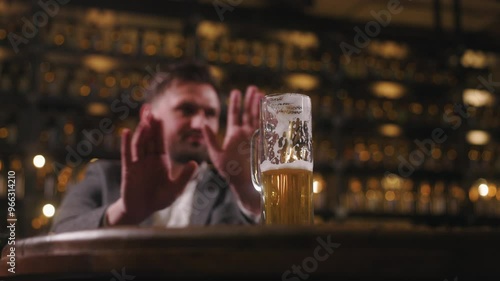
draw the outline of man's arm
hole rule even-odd
[[[59,208],[53,223],[51,231],[58,233],[63,232],[92,229],[98,229],[101,225],[103,216],[108,206],[103,204],[102,199],[102,193],[103,183],[100,181],[104,178],[100,175],[103,173],[101,165],[97,162],[89,165],[87,169],[85,178],[79,183],[70,187]]]

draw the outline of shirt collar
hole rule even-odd
[[[201,162],[203,163],[199,164],[197,170],[196,170],[191,178],[192,181],[197,181],[197,182],[201,181],[204,175],[208,168],[208,163],[206,162]]]

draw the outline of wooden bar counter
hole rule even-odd
[[[378,225],[359,227],[348,226],[343,224],[325,224],[308,227],[248,226],[193,227],[177,229],[122,227],[67,233],[30,238],[16,241],[15,264],[15,273],[8,272],[9,245],[3,249],[0,267],[0,280],[117,280],[295,280],[480,280],[500,280],[500,231],[489,229],[464,229],[390,228]]]

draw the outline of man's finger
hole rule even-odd
[[[154,119],[153,122],[152,126],[153,134],[153,140],[155,144],[155,153],[161,154],[165,153],[164,141],[163,134],[163,125],[162,120],[158,119]]]
[[[202,129],[202,133],[207,143],[207,148],[210,155],[221,153],[222,149],[217,140],[217,138],[214,132],[206,125],[204,125]]]
[[[131,141],[131,151],[132,161],[134,161],[134,162],[138,160],[138,155],[137,146],[142,129],[142,123],[139,123],[135,129],[134,133],[132,134]]]
[[[162,125],[161,120],[157,119],[151,114],[149,115],[148,115],[146,119],[147,123],[149,123],[148,138],[147,142],[148,144],[147,151],[148,155],[158,155],[162,154],[164,149],[163,146],[163,138]]]
[[[241,100],[241,92],[238,90],[234,90],[232,91],[231,91],[228,109],[227,124],[227,128],[229,128],[232,126],[239,126],[240,124],[240,120]]]
[[[260,105],[260,100],[264,97],[263,93],[259,92],[256,93],[253,98],[251,107],[250,112],[250,125],[253,127],[251,128],[257,129],[259,125]]]
[[[131,143],[130,130],[128,129],[123,129],[121,136],[121,159],[122,167],[128,167],[132,164],[132,160]]]
[[[145,138],[146,136],[145,145],[145,151],[146,155],[157,155],[159,154],[159,150],[157,136],[157,129],[158,131],[157,121],[154,117],[150,110],[148,114],[146,117],[146,125],[147,123]]]
[[[244,110],[242,116],[242,124],[245,125],[250,124],[251,121],[252,123],[251,116],[251,112],[252,102],[258,90],[258,88],[257,87],[252,85],[248,87],[246,93],[245,92],[244,105]]]
[[[137,160],[142,159],[146,156],[147,142],[148,136],[146,135],[150,132],[148,132],[148,127],[149,125],[144,122],[140,122],[132,138],[132,160],[135,161],[139,161]]]

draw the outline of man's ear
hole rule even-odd
[[[147,117],[151,114],[152,114],[151,109],[152,111],[151,104],[149,103],[145,103],[141,106],[140,111],[140,121],[145,121]]]

